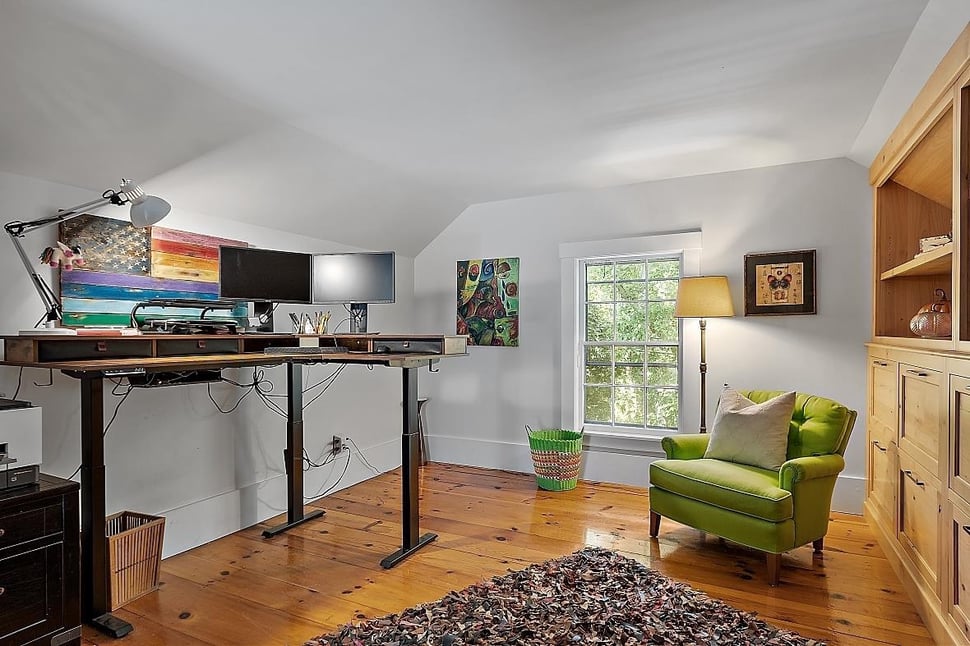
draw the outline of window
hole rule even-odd
[[[581,415],[584,425],[613,427],[617,430],[678,430],[680,420],[681,362],[681,333],[679,321],[673,315],[678,283],[683,271],[683,254],[668,254],[579,259],[579,335],[582,357],[579,363],[581,375]]]

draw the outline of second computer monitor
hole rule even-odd
[[[393,303],[395,299],[395,259],[393,251],[373,253],[350,253],[313,255],[313,302],[319,304],[351,304],[351,332],[367,332],[367,303]]]

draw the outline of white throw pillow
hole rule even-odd
[[[795,392],[788,392],[760,404],[755,403],[734,389],[725,388],[721,395],[710,438],[704,457],[722,460],[776,470],[786,461],[789,427],[795,403]]]

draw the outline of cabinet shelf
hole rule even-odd
[[[887,280],[899,277],[912,276],[922,276],[945,275],[951,273],[952,263],[953,243],[950,242],[932,251],[926,253],[884,272],[880,276],[880,280]]]

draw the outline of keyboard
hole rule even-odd
[[[341,346],[326,346],[314,347],[270,346],[263,349],[264,354],[273,355],[306,354],[310,354],[314,355],[321,354],[329,354],[344,353],[348,352],[348,348]]]

